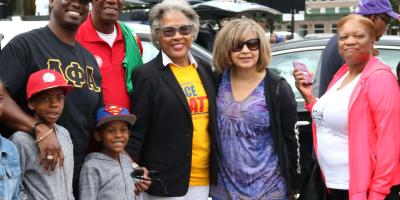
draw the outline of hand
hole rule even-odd
[[[44,170],[47,171],[54,171],[56,166],[59,161],[59,167],[63,167],[64,159],[64,155],[62,151],[61,147],[55,134],[53,129],[53,133],[52,133],[44,139],[38,143],[39,150],[40,154],[40,165],[43,165]],[[45,134],[50,130],[49,127],[44,124],[39,124],[41,125],[36,126],[35,133],[36,133],[36,137],[37,139],[41,137]]]
[[[313,89],[312,85],[308,84],[307,83],[304,73],[305,73],[295,68],[293,72],[293,74],[295,81],[295,85],[305,100],[307,104],[311,103],[314,99],[313,92],[312,94]]]
[[[147,179],[149,180],[143,180],[137,179],[136,183],[135,184],[135,194],[137,195],[141,192],[147,191],[149,188],[152,182],[150,179],[149,175],[149,171],[144,167],[141,168],[145,171],[144,172],[143,178]]]

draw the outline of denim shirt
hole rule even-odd
[[[19,181],[21,172],[20,163],[20,157],[16,147],[12,142],[5,138],[0,135],[0,200],[18,200],[20,199],[18,194],[19,190]]]

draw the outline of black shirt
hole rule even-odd
[[[0,76],[4,84],[17,104],[28,113],[26,95],[26,85],[30,74],[41,69],[53,69],[59,71],[68,80],[68,84],[73,85],[75,88],[67,94],[63,113],[57,123],[66,128],[70,133],[74,148],[74,153],[75,167],[79,167],[74,171],[79,171],[86,153],[86,149],[90,139],[90,131],[93,126],[97,108],[102,107],[101,79],[97,63],[93,56],[84,48],[79,44],[69,45],[61,41],[47,26],[42,28],[33,30],[19,35],[14,38],[5,46],[0,55]],[[4,126],[1,131],[6,131]]]
[[[335,74],[345,62],[342,58],[339,53],[338,40],[338,35],[336,34],[335,36],[330,39],[325,48],[322,55],[321,64],[320,68],[321,72],[319,82],[319,91],[318,96],[322,96],[326,91],[329,84]]]

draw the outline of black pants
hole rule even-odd
[[[331,200],[349,200],[349,195],[348,190],[331,189],[329,189],[330,191],[330,196]]]
[[[331,200],[348,200],[349,198],[348,190],[344,190],[330,189],[330,194]],[[386,200],[400,200],[400,185],[396,185],[391,188],[391,192],[390,193],[385,199]]]
[[[397,186],[393,186],[391,189],[391,193],[384,199],[387,200],[400,200],[400,185],[395,185]]]

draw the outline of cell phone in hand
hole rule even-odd
[[[294,68],[298,69],[298,70],[303,72],[304,73],[307,84],[312,85],[313,83],[313,78],[312,74],[308,71],[307,66],[305,64],[298,61],[293,61],[293,64]]]

